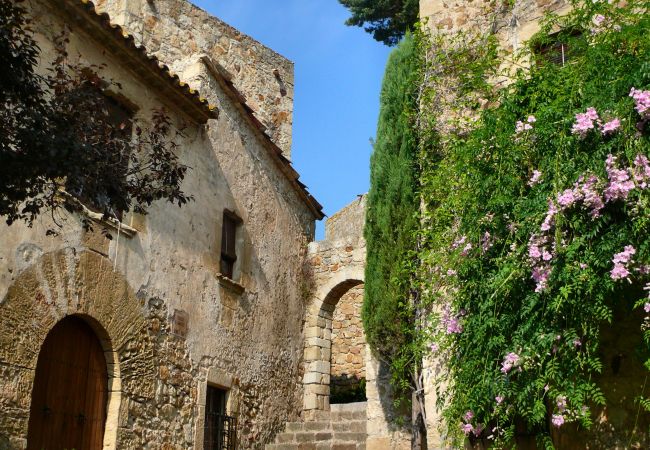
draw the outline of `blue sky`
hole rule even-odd
[[[329,216],[355,199],[356,195],[367,192],[369,185],[369,159],[371,152],[370,138],[375,137],[380,87],[389,48],[377,42],[360,28],[344,26],[344,22],[350,13],[335,0],[191,0],[197,5],[293,61],[295,65],[295,102],[293,134],[292,161],[310,191],[324,206],[325,211]],[[324,226],[322,222],[317,229],[317,239],[322,239]]]

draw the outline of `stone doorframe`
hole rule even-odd
[[[305,321],[304,372],[303,384],[304,390],[304,401],[303,406],[304,414],[308,416],[316,411],[329,411],[330,380],[332,333],[332,321],[335,308],[340,298],[352,288],[364,282],[364,270],[363,265],[342,266],[322,285],[316,287],[315,292],[310,300]]]
[[[46,254],[17,276],[4,298],[0,300],[0,366],[4,375],[0,379],[0,404],[9,412],[0,422],[0,446],[7,445],[18,448],[25,447],[31,401],[31,395],[37,361],[41,346],[50,330],[63,318],[72,315],[82,318],[95,332],[105,353],[108,373],[108,400],[103,449],[118,448],[118,427],[128,425],[120,422],[120,404],[124,395],[154,396],[153,384],[149,383],[151,392],[134,392],[132,378],[153,378],[155,374],[153,367],[146,363],[147,354],[132,350],[129,362],[120,362],[119,353],[146,330],[146,323],[141,303],[130,288],[124,276],[112,270],[112,261],[96,253],[67,248]]]

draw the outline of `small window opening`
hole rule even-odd
[[[236,418],[227,415],[227,401],[228,391],[212,386],[208,385],[206,395],[205,419],[204,440],[204,450],[236,450],[237,423]]]
[[[233,213],[228,210],[224,211],[222,229],[221,252],[221,257],[220,270],[222,275],[230,279],[234,279],[234,274],[235,264],[237,260],[237,232],[238,228],[241,223],[241,219]]]
[[[573,32],[559,32],[549,36],[548,41],[535,46],[533,50],[536,56],[536,61],[538,65],[542,64],[546,62],[562,66],[566,65],[575,55],[576,49],[572,43],[573,39],[582,33],[575,31]]]

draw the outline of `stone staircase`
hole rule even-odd
[[[286,424],[285,431],[277,435],[275,443],[266,445],[265,450],[366,450],[366,402],[331,405],[331,412],[319,411],[313,420],[301,422],[290,422]]]

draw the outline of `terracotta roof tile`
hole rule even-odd
[[[134,37],[127,32],[120,26],[111,22],[110,17],[107,13],[99,13],[91,0],[53,0],[69,12],[77,13],[72,16],[80,26],[88,32],[96,35],[97,30],[103,30],[109,36],[97,36],[101,38],[107,37],[114,38],[109,41],[102,38],[102,44],[121,54],[125,53],[131,60],[132,65],[136,63],[151,70],[151,75],[135,67],[130,67],[154,85],[165,83],[167,87],[186,100],[180,107],[188,114],[201,123],[205,123],[209,118],[218,118],[218,110],[199,94],[196,90],[192,89],[155,56],[148,54],[145,47],[136,43]],[[156,73],[158,81],[150,76]]]

